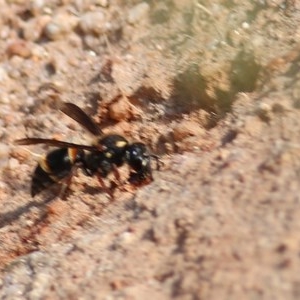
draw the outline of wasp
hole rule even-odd
[[[61,102],[59,108],[62,112],[74,120],[96,137],[94,142],[90,145],[84,145],[66,142],[53,139],[28,137],[14,141],[18,145],[23,145],[46,144],[57,148],[42,156],[32,175],[31,188],[31,196],[33,197],[57,183],[62,187],[60,196],[63,197],[67,188],[70,186],[71,180],[77,169],[82,169],[86,176],[97,176],[99,182],[102,188],[113,198],[112,190],[106,186],[103,180],[111,173],[115,175],[116,180],[120,182],[120,175],[117,168],[126,163],[130,168],[130,173],[129,182],[133,184],[138,184],[153,181],[151,162],[152,158],[156,160],[156,168],[159,169],[160,163],[158,156],[150,153],[144,143],[138,142],[131,143],[121,135],[115,134],[110,134],[104,135],[99,126],[79,107],[73,103],[65,102]]]

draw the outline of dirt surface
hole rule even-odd
[[[300,151],[300,83],[299,79],[300,55],[300,5],[298,1],[238,1],[232,0],[198,1],[186,0],[152,1],[90,0],[86,1],[0,0],[0,138],[0,208],[0,299],[300,299],[300,198],[299,193]],[[128,182],[128,167],[120,168],[122,184],[115,188],[113,201],[101,187],[96,178],[85,176],[80,170],[73,179],[66,201],[57,197],[58,188],[47,190],[32,199],[30,195],[31,177],[40,155],[52,150],[48,145],[16,146],[13,141],[27,136],[50,138],[90,145],[92,138],[80,125],[57,109],[59,101],[73,102],[86,111],[101,127],[105,133],[119,133],[131,141],[143,141],[152,153],[159,155],[163,165],[159,171],[152,163],[154,181],[139,188]],[[115,181],[114,175],[104,180],[108,184]]]

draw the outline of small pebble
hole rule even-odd
[[[42,12],[46,3],[46,1],[44,0],[31,0],[29,5],[29,9],[31,13],[35,16],[39,14],[41,12]]]
[[[292,109],[291,105],[289,101],[280,101],[282,102],[277,102],[273,103],[272,108],[272,112],[275,113],[282,113],[287,112],[292,110]]]
[[[52,40],[56,40],[62,35],[62,31],[59,25],[60,24],[52,23],[54,22],[49,22],[45,27],[45,28],[44,32],[47,37]]]
[[[200,125],[196,122],[195,121],[183,120],[173,128],[173,136],[175,140],[176,141],[180,141],[185,138],[191,136],[196,136],[204,134],[204,129],[200,127]]]
[[[130,105],[127,99],[128,98],[122,97],[121,98],[117,100],[117,101],[110,105],[109,110],[109,115],[111,119],[118,121],[126,120],[131,117]]]
[[[20,165],[18,160],[14,158],[10,158],[8,162],[8,165],[9,169],[13,170],[18,168]]]
[[[8,157],[9,152],[10,148],[9,146],[3,143],[0,143],[0,159]]]
[[[95,3],[97,5],[103,7],[108,7],[109,3],[109,0],[96,0]]]
[[[31,56],[31,49],[29,45],[26,41],[22,40],[16,40],[9,45],[6,50],[7,53],[10,57],[15,55],[18,56],[25,58],[27,58]]]
[[[80,19],[79,24],[80,29],[86,34],[91,34],[91,33],[99,35],[106,32],[108,26],[105,14],[102,11],[98,10],[97,11],[89,12],[85,13]]]
[[[0,67],[0,82],[3,82],[8,79],[8,75],[6,70],[1,66]]]
[[[242,28],[245,29],[249,29],[250,27],[250,26],[248,22],[243,22],[242,24]]]
[[[130,10],[128,14],[128,23],[133,25],[146,18],[148,14],[150,8],[149,4],[145,2],[142,2],[138,4],[131,9]]]
[[[217,154],[216,158],[219,160],[223,161],[227,160],[230,154],[230,151],[228,149],[224,148],[220,148],[217,153]]]
[[[132,243],[135,237],[135,235],[131,232],[125,231],[127,232],[123,232],[119,237],[119,243],[125,244],[129,244]]]
[[[51,21],[51,17],[47,15],[44,15],[39,17],[31,19],[24,24],[23,33],[24,39],[28,41],[34,41],[38,40],[41,36],[47,23],[48,23]]]
[[[249,134],[251,136],[260,136],[262,132],[263,128],[263,124],[257,117],[253,116],[248,116],[244,121],[244,132]]]
[[[271,120],[272,116],[272,109],[270,105],[266,103],[262,102],[260,103],[259,103],[256,109],[256,112],[260,119],[266,122],[269,122]]]
[[[72,16],[68,14],[59,14],[54,17],[49,23],[47,23],[44,29],[44,32],[46,36],[47,37],[51,40],[56,40],[63,37],[65,34],[70,32],[75,28],[78,23],[78,18],[74,16]]]
[[[49,55],[48,51],[42,46],[36,43],[35,43],[32,48],[32,59],[36,61],[36,60],[47,59]]]

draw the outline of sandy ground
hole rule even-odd
[[[300,198],[299,194],[300,102],[299,60],[300,54],[300,1],[237,1],[233,0],[199,1],[186,0],[152,1],[90,0],[84,1],[0,0],[0,138],[0,239],[0,299],[296,299],[300,299]],[[80,170],[73,180],[66,201],[57,197],[57,190],[47,190],[33,199],[30,195],[31,178],[39,156],[52,150],[48,145],[16,146],[12,141],[26,136],[52,138],[84,144],[91,143],[91,136],[78,124],[57,109],[59,101],[73,102],[86,111],[101,127],[105,133],[117,132],[131,141],[143,141],[152,153],[159,155],[163,165],[159,171],[153,166],[154,181],[138,188],[127,182],[128,172],[126,165],[120,169],[123,185],[116,188],[114,201],[102,190],[95,178],[86,177]]]

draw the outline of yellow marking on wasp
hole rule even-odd
[[[78,150],[75,148],[68,148],[68,155],[71,162],[71,163],[75,163],[76,158],[78,153]]]
[[[46,155],[42,155],[42,156],[39,162],[40,167],[48,174],[51,174],[52,172],[52,171],[49,166],[47,162],[47,158]]]
[[[118,148],[122,148],[126,146],[127,144],[127,142],[125,141],[118,141],[117,140],[116,145]]]
[[[112,153],[108,152],[106,152],[105,155],[107,158],[111,158],[112,157]]]

